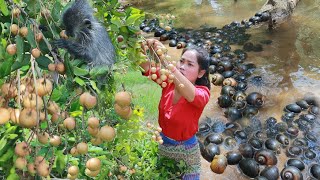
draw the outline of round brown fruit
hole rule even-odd
[[[0,108],[0,125],[4,124],[9,121],[10,117],[10,113],[8,109],[4,108]]]
[[[80,143],[76,145],[78,146],[76,147],[79,154],[86,154],[88,151],[88,147],[87,143],[83,142]]]
[[[31,151],[27,143],[25,142],[19,142],[21,143],[17,143],[15,147],[15,153],[17,156],[24,157],[30,154]]]
[[[106,125],[102,127],[101,126],[99,133],[98,137],[99,137],[103,140],[108,142],[113,140],[116,134],[116,133],[113,127],[111,127],[107,125]]]
[[[97,128],[91,128],[89,125],[88,127],[88,132],[91,136],[96,137],[98,135],[99,131],[99,129]]]
[[[24,108],[33,108],[42,109],[43,107],[43,101],[41,97],[36,95],[35,93],[31,93],[33,94],[29,94],[23,98],[23,104]]]
[[[36,89],[39,96],[41,97],[45,95],[47,95],[51,93],[53,87],[51,81],[49,79],[45,78],[41,78],[37,80],[37,87]]]
[[[89,109],[93,108],[97,103],[97,99],[96,97],[91,95],[89,92],[87,92],[83,93],[80,97],[80,104],[86,108]]]
[[[17,18],[17,16],[18,18],[21,12],[19,8],[14,8],[12,11],[12,15]]]
[[[64,127],[68,129],[70,131],[74,129],[76,125],[76,122],[74,118],[73,117],[69,117],[65,119],[63,123]]]
[[[101,170],[92,171],[86,168],[85,170],[85,174],[91,177],[94,177],[98,175],[100,171]]]
[[[121,106],[116,103],[114,105],[115,112],[122,118],[127,119],[129,114],[132,112],[130,111],[132,111],[130,106],[121,107]]]
[[[50,12],[47,8],[43,8],[45,9],[42,9],[40,15],[41,13],[41,16],[45,18],[49,18],[50,16]]]
[[[19,121],[21,126],[25,128],[32,128],[36,126],[37,124],[37,113],[35,109],[30,108],[26,108],[22,110],[19,117]]]
[[[51,62],[48,66],[48,70],[52,72],[56,71],[56,64],[52,63]]]
[[[68,173],[72,176],[74,176],[78,174],[79,172],[79,168],[76,166],[70,166],[68,169]]]
[[[36,169],[39,176],[45,177],[49,176],[50,172],[49,167],[49,165],[45,163],[41,163]]]
[[[71,148],[70,153],[72,156],[77,156],[79,154],[76,147],[72,147],[74,148]]]
[[[11,121],[15,124],[20,124],[19,120],[20,112],[21,112],[20,109],[12,109],[12,111],[10,113],[10,117]],[[4,116],[0,115],[0,120],[1,118],[2,117]],[[0,113],[1,114],[1,111]]]
[[[36,41],[39,42],[43,39],[43,34],[41,33],[37,33],[35,36]]]
[[[63,63],[60,63],[56,64],[55,70],[60,74],[64,74],[65,72],[65,65]]]
[[[101,161],[97,158],[93,158],[89,159],[86,163],[86,168],[87,168],[91,171],[95,171],[100,170],[101,166]]]
[[[46,161],[44,157],[42,156],[36,156],[35,159],[34,164],[36,167],[39,166],[39,165],[44,163],[45,165],[46,163]]]
[[[13,55],[16,54],[17,50],[16,44],[9,44],[6,49],[6,50],[9,55]]]
[[[100,139],[102,138],[96,137],[93,138],[89,141],[93,144],[91,145],[98,145],[102,144],[103,141]]]
[[[35,49],[32,49],[31,53],[34,58],[36,58],[40,57],[41,53],[41,51],[37,48],[33,48]]]
[[[10,27],[10,31],[14,36],[18,34],[19,30],[19,28],[17,24],[12,24]]]
[[[22,37],[26,37],[28,34],[28,28],[26,27],[21,27],[19,31],[19,32]]]
[[[125,38],[121,35],[120,34],[117,38],[117,40],[119,43],[123,41],[124,39]]]
[[[60,145],[61,144],[61,140],[60,136],[55,135],[51,138],[50,139],[50,143],[51,145],[56,147]]]
[[[99,121],[99,119],[95,117],[90,117],[88,120],[88,126],[90,126],[92,128],[98,128],[100,124]]]
[[[51,115],[55,114],[59,114],[60,113],[60,109],[58,105],[59,104],[57,104],[53,101],[49,101],[48,106],[47,108],[49,112]]]
[[[36,171],[34,163],[29,163],[27,166],[28,171],[32,176],[35,175]]]
[[[23,157],[18,157],[15,162],[15,167],[21,170],[22,170],[26,167],[27,163],[26,159]]]
[[[47,144],[49,140],[49,134],[45,132],[41,132],[43,133],[39,133],[38,136],[37,134],[38,140],[41,144]]]
[[[117,93],[116,92],[115,99],[115,103],[116,103],[122,107],[129,106],[131,102],[131,96],[128,92],[124,91],[122,91]]]

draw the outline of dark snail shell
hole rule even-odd
[[[254,131],[253,136],[259,139],[260,140],[266,139],[267,135],[266,137],[266,134],[259,130],[255,132]]]
[[[288,105],[283,109],[287,112],[293,112],[298,114],[299,113],[302,111],[301,107],[296,104],[290,104]]]
[[[237,81],[233,78],[226,78],[225,80],[224,78],[223,85],[226,86],[226,85],[234,87],[237,86]]]
[[[232,137],[226,137],[224,140],[224,147],[227,149],[234,149],[232,148],[236,147],[237,143],[235,139]]]
[[[296,146],[304,147],[308,146],[308,143],[306,139],[304,138],[297,138],[293,141],[293,145]]]
[[[316,155],[317,156],[315,152],[314,152],[310,149],[306,149],[304,152],[304,157],[310,160],[314,159],[315,157],[316,159]]]
[[[260,169],[259,168],[259,164],[254,160],[250,158],[246,158],[248,159],[242,159],[239,163],[239,167],[240,169],[243,173],[244,174],[252,178],[254,178],[258,176],[259,174]]]
[[[283,122],[279,122],[277,123],[276,123],[275,127],[277,130],[277,131],[281,132],[285,132],[288,128],[288,127],[287,123]]]
[[[236,92],[234,88],[231,86],[223,86],[221,90],[221,93],[219,94],[223,95],[227,95],[231,97],[233,97],[233,96]]]
[[[300,170],[297,168],[293,166],[289,166],[285,167],[281,172],[280,175],[282,179],[283,180],[303,180],[303,176]]]
[[[223,77],[224,75],[224,78],[228,78],[232,77],[235,73],[234,71],[224,71],[222,74]]]
[[[237,123],[233,122],[229,122],[225,124],[225,128],[224,133],[225,134],[228,136],[233,136],[235,131],[241,128],[241,126]]]
[[[293,166],[297,168],[302,171],[305,169],[305,165],[304,164],[301,160],[297,159],[288,159],[285,165],[288,166]]]
[[[320,165],[318,164],[313,164],[312,166],[311,164],[310,171],[310,175],[315,178],[318,179],[320,179]]]
[[[295,114],[292,112],[287,112],[280,118],[285,122],[291,122],[294,118]]]
[[[306,102],[308,101],[302,100],[298,101],[295,103],[303,109],[308,109],[309,108],[309,104]]]
[[[309,132],[309,133],[306,134],[305,137],[308,141],[315,143],[317,142],[317,137],[313,134]]]
[[[254,157],[254,158],[259,164],[264,165],[276,165],[277,163],[277,159],[276,154],[272,151],[267,149],[264,149],[257,151]]]
[[[293,146],[292,146],[288,148],[287,147],[286,154],[288,157],[296,157],[300,155],[301,155],[302,151],[303,151],[301,147]]]
[[[178,41],[176,48],[178,49],[185,48],[186,47],[186,43],[182,41],[180,41],[179,43]]]
[[[318,106],[319,104],[318,103],[320,102],[317,102],[317,98],[315,94],[311,93],[306,93],[303,99],[310,105],[314,105]]]
[[[280,154],[281,150],[281,148],[280,144],[277,140],[273,139],[267,139],[265,142],[265,147],[270,150],[274,151],[275,153]]]
[[[268,128],[274,127],[276,125],[277,121],[277,119],[273,117],[269,117],[269,119],[268,117],[265,123]]]
[[[250,106],[246,106],[246,107],[243,113],[243,116],[250,118],[258,114],[259,112],[258,108],[256,107]]]
[[[266,177],[269,180],[277,180],[279,177],[279,171],[277,167],[278,166],[269,166],[267,167],[263,170],[261,171],[260,176]]]
[[[301,131],[305,131],[306,132],[312,129],[312,124],[311,124],[307,121],[302,119],[298,119],[294,122],[298,125],[298,127]]]
[[[235,101],[234,101],[232,105],[233,107],[240,111],[242,111],[246,108],[247,104],[246,101],[242,101],[239,100]]]
[[[281,134],[277,134],[276,136],[276,140],[282,144],[284,146],[290,145],[288,144],[290,143],[289,140],[285,135]]]
[[[213,74],[216,73],[217,69],[218,68],[214,65],[210,65],[209,68],[209,74]]]
[[[213,160],[214,156],[219,155],[220,153],[220,149],[218,145],[211,143],[209,144],[205,147],[205,148],[208,153],[209,156],[211,161]]]
[[[223,67],[224,69],[224,71],[231,71],[233,68],[233,63],[232,65],[231,61],[227,60],[224,60],[220,61],[219,65]]]
[[[201,122],[199,125],[199,126],[198,130],[199,129],[198,133],[203,134],[205,134],[209,132],[211,128],[209,124],[205,122]]]
[[[315,122],[316,118],[316,116],[312,114],[303,114],[299,116],[299,118],[307,121],[308,122],[313,124]]]
[[[242,155],[238,152],[229,151],[226,155],[227,161],[229,165],[234,165],[239,163],[242,158]]]
[[[266,177],[262,176],[258,176],[253,180],[268,180]]]
[[[212,75],[212,77],[211,81],[214,85],[219,86],[221,86],[224,80],[224,78],[221,74],[217,73],[216,73]]]
[[[299,133],[299,129],[295,127],[291,126],[293,127],[290,127],[287,129],[285,134],[292,138],[297,137]]]
[[[233,99],[235,101],[245,101],[246,97],[246,94],[242,91],[238,91],[234,94]]]
[[[209,162],[213,161],[212,160],[211,156],[209,154],[206,149],[204,145],[201,141],[197,141],[199,142],[200,152],[203,158]]]
[[[236,139],[240,140],[241,141],[246,141],[248,137],[247,133],[245,131],[241,130],[236,130],[238,131],[235,131],[234,135]]]
[[[226,108],[231,106],[233,102],[232,98],[230,96],[223,94],[225,95],[222,95],[218,97],[218,103],[221,108]]]
[[[225,112],[224,112],[226,117],[230,120],[233,121],[237,120],[242,118],[242,112],[236,108],[234,107],[231,107],[227,108]]]
[[[243,144],[240,144],[238,149],[242,156],[246,158],[252,158],[254,154],[255,151],[254,150],[251,145],[250,145],[246,143],[241,143]]]
[[[226,168],[227,166],[227,158],[223,155],[218,155],[216,156],[215,156],[210,165],[211,170],[215,173],[220,174],[222,174]]]
[[[217,144],[217,145],[222,143],[223,141],[223,136],[220,134],[212,133],[210,134],[206,137],[206,138],[204,142],[204,145],[207,145],[211,143]]]
[[[243,91],[247,90],[247,83],[245,82],[239,82],[235,88],[236,90]]]
[[[320,112],[319,107],[315,106],[310,106],[308,110],[308,112],[314,115],[316,115],[316,116],[320,114]]]
[[[254,149],[258,150],[262,148],[263,144],[263,142],[257,138],[256,137],[252,137],[248,142]]]
[[[169,39],[169,35],[170,34],[166,33],[161,35],[159,40],[161,41],[165,41]],[[175,41],[177,40],[170,40],[169,45],[171,47],[175,47],[177,42]]]
[[[256,107],[260,107],[263,106],[265,97],[261,94],[257,92],[253,92],[249,94],[246,98],[246,100],[248,104]]]

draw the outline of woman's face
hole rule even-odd
[[[198,70],[200,69],[199,66],[197,59],[197,52],[193,50],[188,50],[180,57],[182,58],[178,61],[176,66],[179,71],[191,82],[194,84],[197,79],[202,77],[205,71],[204,70],[200,71]]]

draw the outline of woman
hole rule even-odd
[[[209,56],[206,50],[205,50],[195,46],[193,47],[189,47],[183,50],[181,58],[174,67],[169,68],[174,76],[173,83],[169,83],[163,88],[159,106],[159,116],[158,120],[159,124],[162,129],[161,135],[164,143],[159,145],[159,155],[171,158],[177,161],[184,160],[188,167],[187,172],[184,172],[182,179],[191,179],[193,180],[200,179],[200,172],[201,162],[199,145],[195,135],[198,130],[198,125],[199,119],[205,106],[208,102],[210,97],[210,85],[208,69],[209,67]],[[164,46],[157,40],[148,38],[147,43],[150,52],[156,52],[159,47]],[[150,67],[151,67],[150,62],[146,62],[139,65],[145,70],[144,75],[148,76],[152,73]],[[159,71],[156,72],[159,78]]]

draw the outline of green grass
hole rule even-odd
[[[153,122],[157,121],[158,115],[158,105],[161,94],[161,87],[154,82],[150,80],[145,76],[142,75],[140,71],[135,71],[131,70],[133,71],[129,71],[125,74],[115,74],[116,85],[117,91],[123,90],[122,89],[121,83],[123,83],[125,87],[126,91],[132,93],[133,102],[134,106],[138,106],[144,109],[144,112],[145,120]]]

